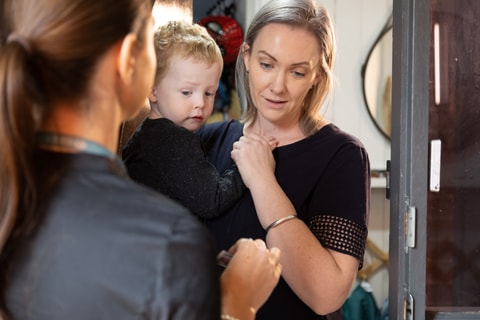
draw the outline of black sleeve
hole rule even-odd
[[[246,188],[236,167],[226,170],[220,174],[214,166],[207,160],[203,147],[199,138],[189,132],[184,132],[183,136],[176,142],[171,144],[167,149],[172,153],[168,156],[173,160],[169,162],[158,163],[159,167],[155,170],[158,174],[162,174],[158,170],[164,171],[164,178],[169,190],[169,196],[177,200],[192,211],[195,214],[203,218],[212,218],[218,216],[232,206],[243,194]],[[165,168],[161,169],[163,164]]]
[[[153,135],[143,134],[136,151],[123,152],[129,174],[133,179],[158,191],[181,203],[199,217],[206,218],[217,217],[233,205],[245,192],[246,188],[237,169],[233,166],[221,173],[207,160],[200,138],[187,130],[177,126],[173,134],[171,130]]]
[[[325,247],[356,257],[360,263],[360,269],[363,265],[363,260],[368,232],[367,228],[370,196],[370,170],[368,154],[364,148],[352,143],[347,143],[338,149],[316,188],[311,199],[310,208],[312,216],[309,221],[309,227],[316,236]]]
[[[230,121],[217,122],[205,125],[199,130],[196,133],[201,139],[205,148],[208,160],[214,164],[217,169],[222,172],[232,167],[234,163],[230,155],[231,150],[234,142],[238,140],[243,134],[243,125],[237,120],[228,120]]]

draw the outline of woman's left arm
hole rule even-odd
[[[279,224],[268,230],[266,241],[268,246],[281,248],[282,254],[280,260],[283,267],[282,276],[299,298],[318,314],[327,314],[340,308],[348,296],[358,271],[359,260],[355,257],[325,248],[304,222],[299,219],[291,219]],[[267,152],[263,152],[257,145],[266,143],[260,137],[256,136],[243,137],[235,143],[232,157],[237,164],[245,183],[251,191],[258,217],[263,227],[266,228],[275,221],[287,216],[297,214],[293,205],[277,181],[272,171],[265,169],[272,165],[272,160]]]

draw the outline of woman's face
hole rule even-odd
[[[318,82],[318,66],[320,59],[319,47],[316,38],[304,29],[283,24],[275,23],[264,26],[258,34],[251,47],[246,47],[244,51],[244,59],[246,68],[249,72],[249,83],[253,101],[258,113],[259,121],[266,121],[280,125],[289,125],[296,124],[299,119],[304,98],[313,85]]]

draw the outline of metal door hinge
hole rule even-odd
[[[404,320],[413,320],[414,318],[414,301],[413,297],[411,293],[407,293],[407,295],[404,302]]]
[[[386,163],[386,169],[385,173],[386,177],[386,199],[390,199],[390,174],[391,168],[390,160],[387,160]]]

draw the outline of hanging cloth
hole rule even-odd
[[[380,312],[377,306],[376,302],[372,293],[371,285],[366,281],[361,281],[352,292],[342,307],[342,320],[381,320]]]

